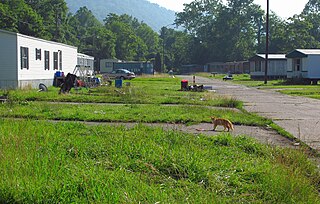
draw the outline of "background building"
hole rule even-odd
[[[268,64],[267,77],[270,79],[287,78],[287,60],[285,54],[269,54],[268,57]],[[250,74],[252,79],[263,79],[265,76],[265,54],[257,54],[255,55],[249,59],[250,65]]]

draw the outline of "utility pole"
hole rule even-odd
[[[162,47],[162,53],[161,68],[161,72],[164,72],[165,70],[165,46],[166,36],[169,31],[168,32],[168,27],[173,25],[175,24],[169,24],[167,25],[162,27],[163,42]]]
[[[164,71],[165,65],[164,67],[165,59],[164,61],[165,55],[165,32],[166,32],[164,28],[163,31],[163,45],[162,49],[163,47],[162,52],[161,67],[161,73],[165,72]]]
[[[266,23],[266,43],[265,60],[265,69],[264,84],[267,84],[268,70],[268,62],[269,46],[269,0],[267,0],[267,6]]]

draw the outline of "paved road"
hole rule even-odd
[[[273,90],[260,90],[256,88],[250,88],[240,85],[233,84],[232,82],[226,82],[215,79],[209,79],[200,77],[196,77],[196,84],[202,84],[210,86],[220,95],[224,95],[233,97],[244,102],[244,108],[246,110],[271,119],[280,126],[297,138],[303,141],[315,150],[320,150],[320,100],[301,97],[290,96],[278,93]],[[187,80],[192,83],[192,76],[178,76]]]

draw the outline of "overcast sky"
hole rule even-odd
[[[300,14],[308,1],[309,0],[269,0],[270,8],[270,10],[274,11],[276,14],[285,19],[289,17],[291,17],[295,14]],[[163,7],[176,11],[182,11],[183,9],[183,4],[192,2],[194,0],[147,0],[153,3],[156,3]],[[266,9],[267,0],[255,0],[255,4],[260,4],[265,11]]]

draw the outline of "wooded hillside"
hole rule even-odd
[[[94,0],[95,1],[89,0],[65,0],[71,12],[75,13],[79,8],[85,6],[92,11],[92,13],[96,16],[98,20],[102,21],[105,18],[107,14],[112,13],[119,14],[117,15],[127,14],[136,18],[140,21],[142,21],[149,25],[152,29],[158,32],[161,28],[163,26],[174,23],[175,17],[175,12],[159,6],[159,5],[150,2],[146,0]]]

